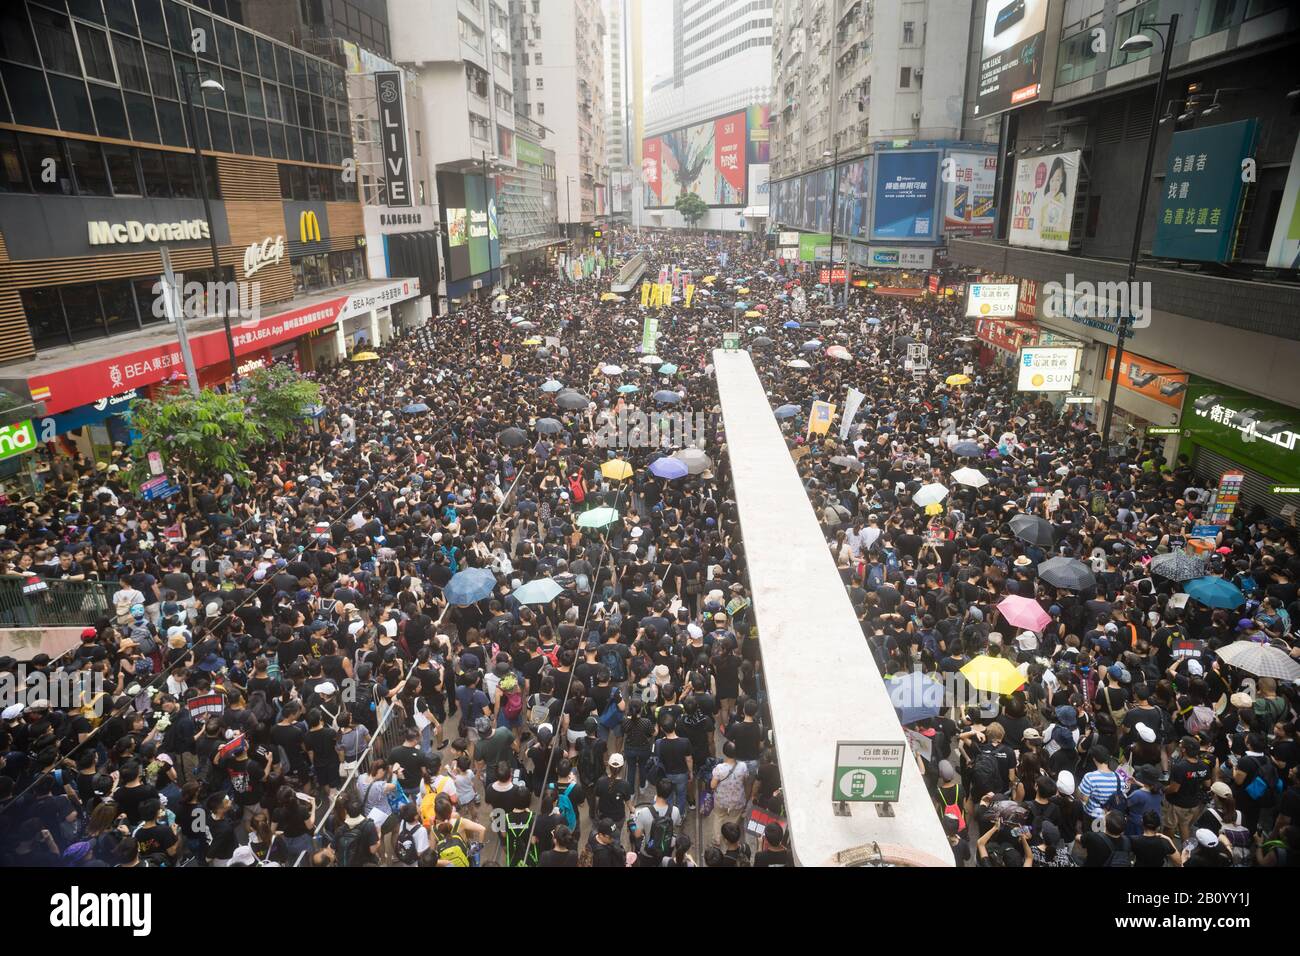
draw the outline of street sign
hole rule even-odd
[[[1064,400],[1066,404],[1091,404],[1095,402],[1095,397],[1090,395],[1067,395]]]
[[[162,475],[144,482],[140,487],[141,497],[145,500],[163,500],[179,493],[181,489],[171,484],[167,475]]]
[[[902,767],[908,749],[906,742],[866,742],[838,741],[837,745],[832,798],[836,802],[897,802],[900,794]]]
[[[1163,426],[1148,426],[1145,432],[1149,435],[1175,435],[1180,433],[1181,429],[1176,426],[1167,427]]]
[[[740,332],[723,332],[723,348],[727,351],[735,351],[739,349],[740,336]]]
[[[1270,489],[1271,493],[1276,494],[1300,494],[1300,485],[1272,485]]]
[[[163,474],[164,470],[162,458],[160,453],[156,451],[150,451],[147,456],[150,473],[155,476],[159,476]]]

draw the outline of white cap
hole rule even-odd
[[[337,692],[337,685],[331,681],[326,681],[316,686],[318,687],[316,689],[319,694],[325,695]]]
[[[1135,724],[1135,729],[1143,742],[1150,743],[1154,743],[1156,739],[1155,731],[1144,723],[1139,722]]]
[[[688,625],[687,630],[690,637],[695,638],[702,638],[703,632],[699,625],[692,623]]]
[[[1219,840],[1216,834],[1211,830],[1207,828],[1200,828],[1195,831],[1195,836],[1199,844],[1204,847],[1211,848],[1219,845]]]
[[[1056,781],[1058,792],[1066,796],[1072,796],[1075,791],[1075,781],[1074,776],[1071,772],[1063,770],[1058,775]]]
[[[1200,661],[1191,658],[1188,662],[1188,674],[1193,677],[1200,677],[1204,675],[1204,668]]]
[[[0,714],[0,719],[7,720],[14,720],[22,716],[26,705],[19,703],[6,707]]]

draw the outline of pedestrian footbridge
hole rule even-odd
[[[899,802],[888,805],[893,816],[882,815],[879,803],[849,802],[847,816],[836,815],[832,794],[837,742],[904,742],[903,733],[819,525],[748,352],[716,350],[713,355],[752,592],[795,858],[800,866],[832,866],[889,863],[923,866],[953,866],[952,853],[910,750],[904,755]]]

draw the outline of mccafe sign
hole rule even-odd
[[[277,264],[283,260],[285,248],[285,240],[283,235],[272,237],[268,236],[259,243],[250,244],[245,250],[243,260],[244,273],[246,277],[250,277],[265,266]]]
[[[195,219],[161,223],[130,220],[122,222],[112,222],[104,220],[87,222],[89,245],[135,244],[147,242],[160,242],[202,240],[210,238],[209,224],[205,219]]]

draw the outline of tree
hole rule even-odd
[[[684,193],[679,195],[674,205],[676,209],[691,228],[708,212],[708,206],[699,196],[693,193]]]
[[[268,439],[280,441],[302,428],[304,420],[303,408],[320,403],[320,386],[304,378],[287,363],[274,363],[267,367],[255,370],[242,380],[242,394],[246,397],[249,412]]]
[[[245,452],[260,442],[263,436],[262,426],[249,414],[243,393],[226,394],[205,389],[196,396],[181,387],[165,391],[153,400],[137,400],[132,407],[132,427],[140,436],[132,447],[134,463],[129,478],[134,489],[152,477],[148,464],[149,452],[161,453],[168,473],[182,473],[192,501],[192,483],[196,478],[229,473],[241,487],[250,483],[246,470]]]

